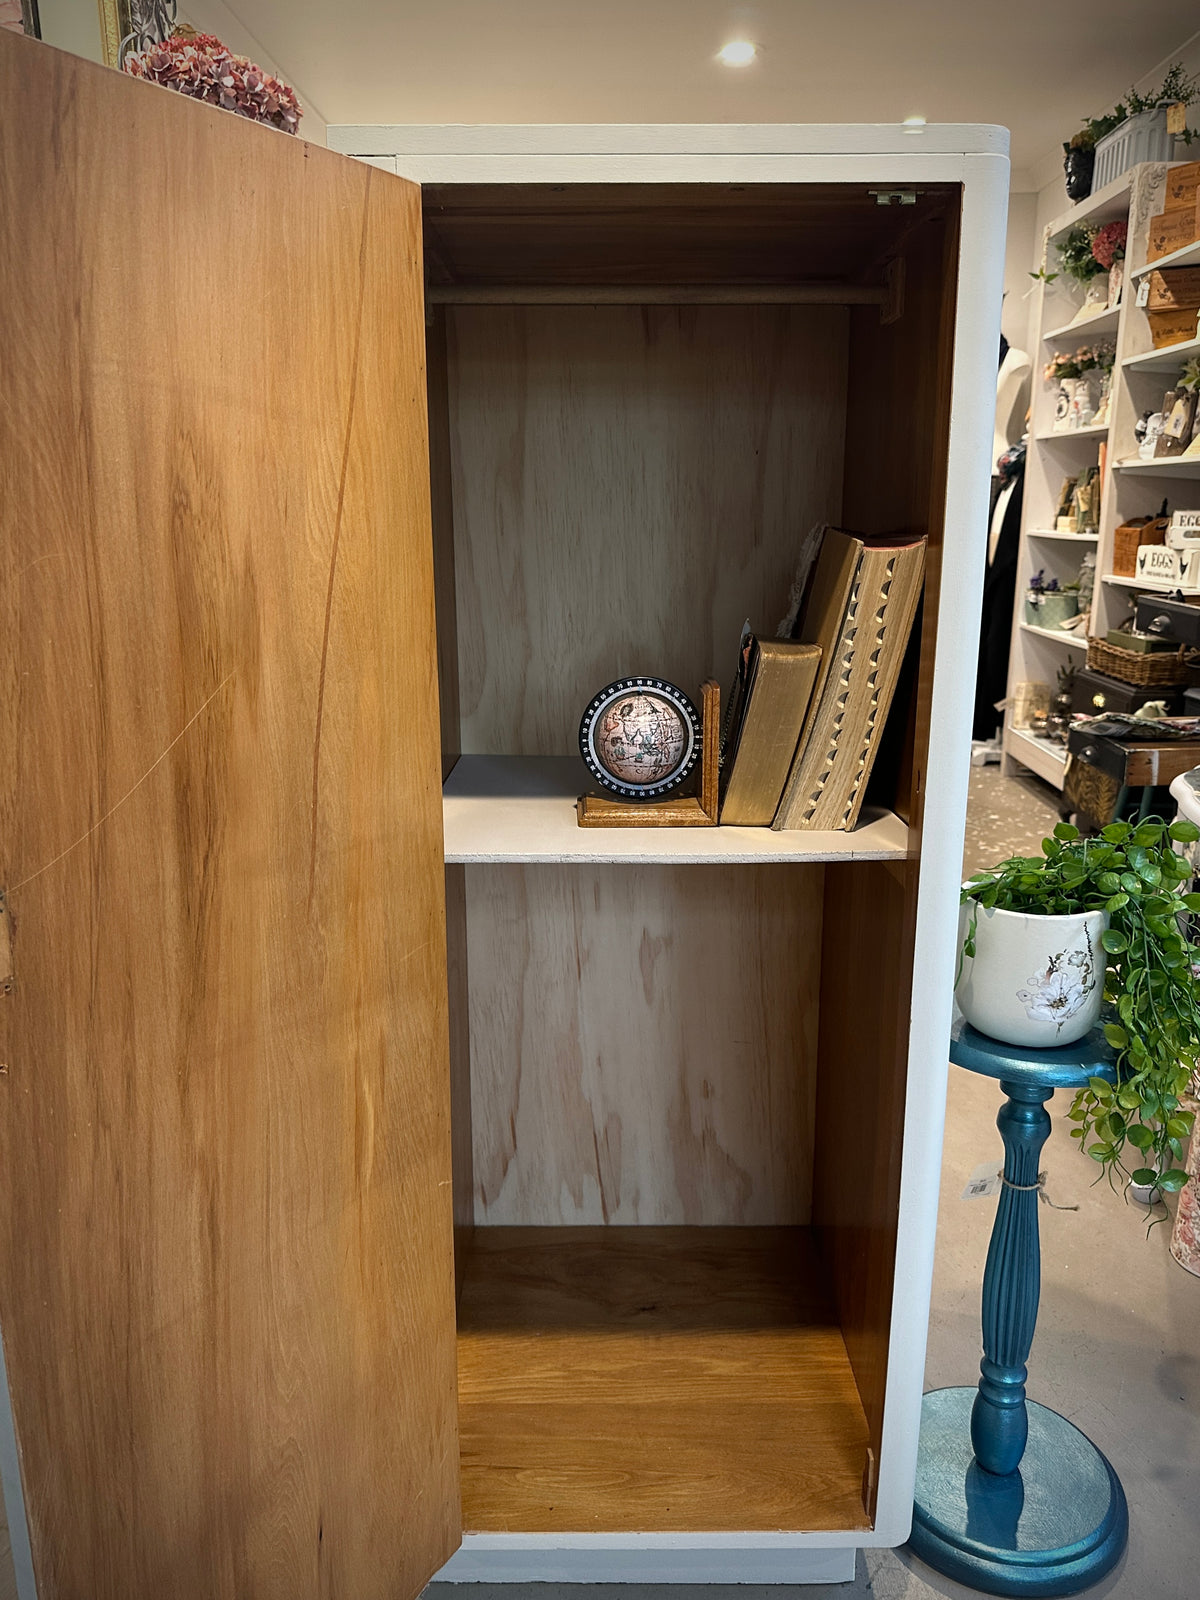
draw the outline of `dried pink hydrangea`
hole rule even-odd
[[[295,134],[302,111],[293,89],[265,72],[246,58],[232,53],[214,35],[179,31],[163,43],[126,56],[122,68],[131,75],[151,81],[285,131]]]
[[[1126,220],[1114,220],[1098,230],[1094,237],[1092,245],[1092,254],[1102,267],[1111,268],[1114,262],[1124,258],[1128,230]]]

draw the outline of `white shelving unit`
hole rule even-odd
[[[1152,263],[1145,262],[1149,219],[1163,208],[1167,163],[1146,163],[1132,169],[1115,182],[1060,215],[1045,231],[1045,265],[1054,271],[1057,241],[1077,224],[1127,218],[1126,288],[1118,306],[1094,317],[1076,321],[1080,289],[1063,277],[1039,286],[1037,366],[1056,352],[1110,337],[1115,343],[1114,383],[1107,425],[1062,433],[1053,432],[1054,388],[1035,373],[1031,426],[1026,463],[1024,508],[1009,670],[1009,701],[1018,682],[1034,680],[1054,685],[1058,669],[1069,661],[1078,664],[1087,640],[1024,623],[1024,592],[1029,576],[1041,568],[1064,584],[1076,576],[1084,549],[1095,547],[1097,580],[1089,631],[1099,637],[1129,617],[1137,591],[1153,592],[1155,585],[1111,576],[1114,528],[1132,517],[1157,511],[1164,497],[1174,503],[1188,497],[1187,480],[1200,478],[1200,459],[1138,462],[1134,426],[1144,411],[1156,407],[1177,371],[1200,350],[1200,339],[1155,351],[1145,313],[1136,304],[1132,286],[1150,270],[1200,263],[1200,242]],[[1058,533],[1052,526],[1063,479],[1103,460],[1099,529],[1088,535]],[[1006,719],[1003,741],[1005,771],[1017,763],[1061,788],[1066,760],[1062,749],[1025,730],[1014,729]]]

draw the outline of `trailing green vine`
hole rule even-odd
[[[1169,824],[1153,817],[1137,823],[1115,822],[1089,840],[1070,824],[1059,824],[1043,843],[1043,856],[1010,858],[991,871],[974,874],[962,893],[963,902],[1017,912],[1052,915],[1106,910],[1111,921],[1101,940],[1106,956],[1104,1035],[1116,1053],[1116,1082],[1095,1078],[1076,1095],[1070,1114],[1073,1136],[1109,1176],[1118,1173],[1166,1192],[1178,1192],[1187,1180],[1180,1164],[1194,1118],[1184,1099],[1200,1090],[1200,948],[1187,937],[1188,917],[1200,909],[1200,893],[1184,893],[1192,868],[1171,846],[1200,840],[1200,830],[1183,818]],[[977,912],[971,919],[963,952],[974,957]],[[1137,1164],[1131,1170],[1124,1164],[1131,1149]]]

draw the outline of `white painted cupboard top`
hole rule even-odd
[[[997,125],[927,124],[911,127],[895,124],[713,124],[561,124],[331,125],[327,131],[330,147],[350,155],[398,154],[446,156],[680,154],[944,155],[991,154],[1009,156],[1009,129]]]

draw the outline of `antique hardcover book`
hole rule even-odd
[[[734,710],[726,735],[722,773],[722,792],[720,820],[722,824],[768,826],[773,820],[791,766],[812,693],[820,659],[819,646],[789,640],[761,639],[743,632]]]
[[[777,829],[851,829],[856,823],[909,638],[923,582],[925,541],[856,540],[829,530],[844,567],[848,544],[857,546],[855,564],[830,648],[822,656],[820,692],[814,698],[773,827]],[[804,639],[829,628],[839,590],[821,599],[821,614],[805,612],[799,628]],[[825,551],[823,547],[810,599],[816,603]]]

